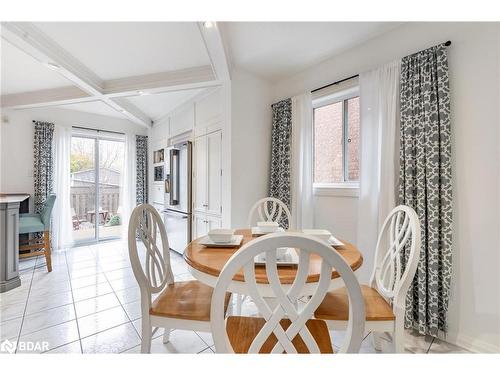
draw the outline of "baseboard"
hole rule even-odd
[[[500,353],[500,347],[490,343],[485,342],[469,336],[462,334],[458,334],[454,335],[449,335],[445,338],[442,338],[442,340],[463,348],[472,352],[477,353]]]

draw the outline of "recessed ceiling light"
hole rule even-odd
[[[60,69],[60,66],[56,64],[51,62],[47,62],[46,66],[47,64],[47,68],[48,67],[51,69],[55,70]]]
[[[138,93],[137,94],[142,96],[143,95],[148,95],[151,93],[147,92],[145,92],[140,90],[136,92]]]
[[[212,28],[214,25],[214,23],[210,21],[205,21],[203,24],[205,28]]]

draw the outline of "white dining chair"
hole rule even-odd
[[[261,199],[254,204],[250,210],[247,221],[250,228],[255,225],[257,221],[271,221],[281,223],[286,220],[287,227],[284,229],[292,229],[291,214],[289,210],[285,204],[280,199],[269,197]],[[257,220],[255,219],[257,215]]]
[[[215,287],[211,305],[212,329],[216,353],[333,353],[333,348],[326,323],[322,320],[312,319],[314,312],[325,296],[331,283],[332,269],[336,270],[345,283],[350,303],[349,318],[346,337],[340,351],[349,353],[358,352],[363,339],[365,315],[360,286],[352,270],[339,253],[325,243],[307,235],[295,233],[277,233],[264,236],[248,243],[240,248],[228,261],[222,270]],[[239,316],[224,316],[224,296],[236,273],[242,269],[244,273],[244,283],[247,293],[251,297],[259,312],[260,317]],[[295,278],[292,284],[281,284],[277,264],[277,248],[295,248],[299,259]],[[308,277],[311,254],[321,257],[320,277],[315,292],[303,307],[299,308],[298,300],[303,296],[302,291]],[[255,276],[255,257],[265,252],[265,268],[268,281],[275,297],[263,297]]]
[[[377,241],[375,253],[375,264],[369,285],[362,285],[361,287],[366,308],[366,319],[365,328],[367,333],[372,332],[374,348],[381,351],[381,334],[390,334],[392,340],[393,350],[397,353],[404,353],[404,318],[407,293],[416,271],[420,256],[421,236],[420,224],[417,214],[411,207],[400,205],[391,211],[383,224]],[[330,329],[335,330],[345,329],[348,316],[349,303],[345,288],[340,289],[329,292],[314,314],[316,318],[326,320]],[[403,256],[406,264],[404,270],[402,264]],[[405,254],[403,249],[407,249]]]
[[[152,335],[159,327],[164,328],[163,342],[168,343],[171,329],[191,330],[207,332],[211,332],[210,319],[210,310],[213,288],[194,280],[181,282],[175,282],[170,263],[170,252],[166,231],[160,216],[155,208],[148,204],[141,204],[134,209],[129,222],[128,235],[128,241],[129,255],[134,275],[140,287],[142,320],[141,353],[150,353]],[[144,256],[141,260],[137,246],[136,233],[144,246]],[[226,311],[230,298],[230,293],[223,295],[223,310]],[[159,293],[154,300],[152,295]]]

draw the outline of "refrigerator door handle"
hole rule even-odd
[[[170,152],[170,205],[174,206],[179,204],[179,198],[178,193],[179,195],[179,150],[175,149],[171,149]]]

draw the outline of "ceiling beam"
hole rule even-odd
[[[130,102],[125,99],[121,98],[112,99],[110,98],[104,98],[103,101],[109,106],[122,113],[123,115],[132,120],[135,119],[140,119],[144,123],[150,123],[150,127],[154,122],[134,105]]]
[[[95,100],[94,96],[91,96],[77,87],[73,86],[68,86],[64,87],[40,90],[13,94],[8,94],[0,96],[0,103],[2,108],[26,109],[58,105],[86,102]]]
[[[42,63],[50,67],[73,83],[77,87],[91,96],[96,100],[102,100],[114,108],[118,110],[119,104],[108,102],[109,99],[103,97],[104,91],[103,87],[104,83],[99,77],[54,42],[42,32],[30,23],[24,22],[7,22],[2,24],[2,38]],[[134,122],[149,128],[152,124],[152,120],[146,115],[136,108],[133,113],[129,113],[125,108],[121,108],[120,112],[128,112],[127,117]]]
[[[207,27],[205,22],[198,22],[198,27],[205,45],[208,54],[210,58],[215,75],[218,80],[223,82],[230,81],[230,67],[228,57],[220,28],[217,22],[210,22],[210,27]]]
[[[29,22],[4,22],[2,25],[2,38],[11,44],[34,58],[38,61],[62,75],[81,89],[91,95],[97,95],[101,94],[102,88],[102,82],[100,78],[73,57]]]
[[[104,95],[111,98],[116,97],[136,96],[145,93],[153,94],[174,91],[213,86],[221,83],[217,81],[211,66],[203,66],[173,71],[157,73],[123,78],[106,81],[104,83]]]
[[[103,82],[104,90],[105,94],[91,95],[76,87],[72,86],[11,94],[1,95],[0,100],[2,108],[20,109],[52,106],[62,104],[74,104],[91,101],[101,100],[105,102],[110,99],[139,96],[146,94],[156,94],[168,92],[212,87],[222,84],[216,79],[211,66],[202,66],[182,70],[130,77],[112,80]],[[127,101],[119,101],[120,105],[122,104],[126,105]],[[117,105],[110,105],[116,109]],[[136,112],[141,110],[136,108]]]
[[[65,77],[76,86],[2,95],[0,101],[2,108],[20,109],[45,107],[57,105],[82,103],[92,101],[101,101],[122,114],[135,123],[148,127],[152,126],[153,120],[125,98],[148,94],[155,94],[176,91],[212,87],[230,79],[228,64],[221,35],[216,23],[212,29],[207,29],[199,23],[200,31],[212,64],[173,71],[156,73],[122,78],[105,81],[100,78],[40,31],[33,24],[24,22],[7,22],[2,24],[2,38],[48,67]]]

